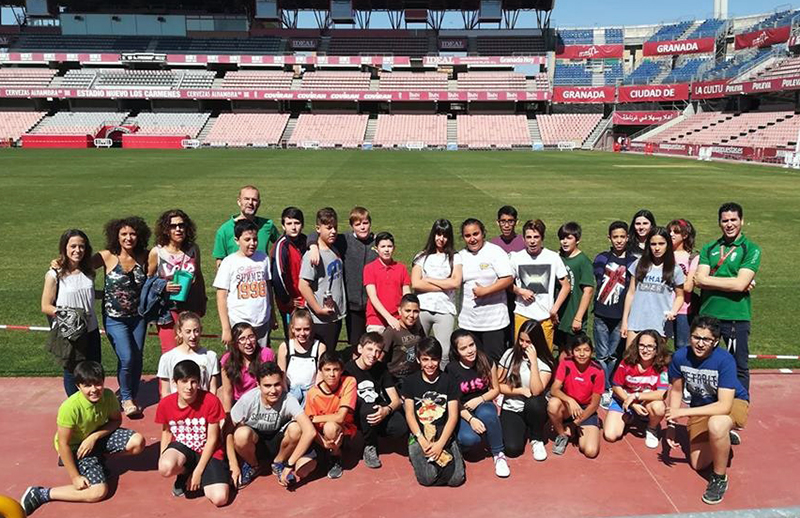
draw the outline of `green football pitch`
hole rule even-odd
[[[215,229],[236,210],[235,199],[239,187],[252,182],[263,193],[260,215],[278,219],[282,208],[293,204],[305,212],[308,231],[318,207],[333,206],[340,214],[340,230],[347,228],[347,215],[352,205],[365,205],[372,213],[374,231],[390,230],[397,239],[397,258],[408,265],[414,253],[423,245],[432,221],[445,216],[456,225],[469,216],[485,221],[490,235],[496,235],[496,209],[508,203],[518,208],[521,220],[540,218],[548,225],[545,246],[557,248],[557,226],[572,219],[583,226],[582,250],[591,257],[607,247],[606,230],[611,220],[629,220],[638,208],[650,208],[661,225],[678,216],[690,220],[698,230],[698,245],[718,236],[717,209],[722,202],[737,201],[745,207],[745,233],[762,246],[764,253],[753,296],[754,313],[750,352],[761,354],[800,354],[797,343],[800,277],[791,262],[800,257],[800,207],[800,173],[773,167],[603,153],[565,152],[394,152],[239,150],[209,149],[190,151],[98,150],[9,150],[0,151],[0,203],[3,215],[0,224],[0,324],[41,326],[46,322],[39,310],[43,276],[56,252],[59,236],[65,229],[75,227],[87,232],[96,251],[104,246],[102,227],[111,218],[140,214],[152,225],[160,212],[172,208],[183,208],[197,224],[210,303],[203,330],[211,334],[220,330],[211,287],[214,267],[211,251]],[[59,370],[43,348],[44,333],[0,330],[0,376],[54,374]],[[160,350],[155,337],[147,337],[145,369],[154,371]],[[115,358],[106,340],[102,351],[107,369],[115,368]],[[206,338],[204,345],[220,350],[218,341]]]

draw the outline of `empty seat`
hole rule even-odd
[[[213,146],[233,146],[237,147],[250,146],[269,146],[278,144],[289,119],[289,114],[255,113],[226,113],[219,116],[204,139],[204,143]]]
[[[0,113],[0,140],[6,141],[10,139],[14,141],[18,140],[22,134],[26,133],[40,120],[44,117],[45,112],[16,111],[4,111]]]
[[[470,148],[481,149],[495,148],[510,149],[514,146],[530,147],[531,141],[527,118],[523,115],[462,115],[457,118],[457,145]]]
[[[592,131],[602,119],[602,114],[555,114],[551,115],[537,115],[537,120],[542,138],[543,143],[548,146],[554,146],[560,143],[572,142],[577,146],[582,145],[584,141],[588,138]]]
[[[373,140],[374,145],[380,147],[403,147],[409,144],[420,143],[427,147],[444,147],[447,142],[447,116],[442,114],[434,115],[398,115],[380,114],[378,117],[375,136]]]
[[[306,72],[303,77],[301,85],[301,89],[332,90],[370,90],[370,74],[357,72]]]
[[[59,112],[50,117],[46,117],[33,129],[32,134],[57,135],[95,135],[103,126],[110,125],[117,125],[123,122],[128,114],[121,112]]]
[[[174,136],[185,136],[191,138],[196,138],[200,131],[206,123],[209,117],[210,113],[154,113],[144,112],[133,118],[129,119],[127,123],[139,126],[136,134],[145,135]]]
[[[293,73],[281,71],[232,71],[225,74],[222,84],[222,88],[239,89],[287,90],[292,87]]]
[[[288,142],[291,146],[303,146],[307,144],[317,145],[321,147],[335,147],[356,148],[363,144],[368,119],[368,115],[339,114],[334,115],[324,114],[301,114]]]

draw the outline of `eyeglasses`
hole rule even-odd
[[[655,350],[657,346],[653,344],[639,344],[638,347],[639,349],[644,350]]]
[[[713,337],[705,337],[694,334],[692,334],[691,337],[694,341],[707,345],[710,345],[714,343],[716,339]]]
[[[248,335],[246,336],[242,336],[237,339],[237,342],[242,343],[256,342],[258,338],[254,335]]]
[[[169,228],[174,230],[175,229],[184,229],[186,228],[186,224],[184,223],[176,223],[172,224],[173,223],[169,224]]]
[[[498,222],[501,225],[507,226],[509,225],[513,225],[518,221],[515,219],[499,219]]]

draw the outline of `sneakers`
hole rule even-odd
[[[706,489],[702,497],[702,501],[707,504],[712,505],[719,504],[723,499],[725,493],[728,487],[728,480],[726,475],[721,476],[712,472]]]
[[[280,478],[281,475],[284,468],[285,467],[283,463],[279,462],[273,462],[271,465],[271,470],[272,474],[279,478]]]
[[[495,472],[496,476],[502,478],[506,478],[510,476],[510,471],[505,454],[502,452],[494,456]]]
[[[645,432],[645,443],[646,447],[652,449],[656,449],[659,445],[659,438],[658,436],[659,432],[659,428],[650,428],[648,427]]]
[[[28,516],[46,502],[40,495],[44,488],[40,486],[29,486],[23,494],[20,500],[21,505]]]
[[[555,440],[553,445],[552,452],[555,455],[563,455],[566,449],[570,438],[566,435],[558,435]]]
[[[337,479],[341,477],[343,473],[343,468],[341,464],[341,458],[332,456],[330,459],[331,465],[326,476],[331,479]]]
[[[173,485],[172,491],[173,497],[184,497],[186,490],[185,488],[189,475],[181,473],[177,476]]]
[[[257,475],[257,469],[253,468],[248,462],[243,461],[240,468],[240,479],[238,484],[238,488],[243,488],[250,484]]]
[[[733,445],[740,445],[741,443],[741,436],[736,431],[732,430],[729,432],[730,444]]]
[[[364,449],[363,455],[363,459],[364,463],[368,468],[375,469],[380,468],[382,464],[379,458],[377,448],[375,445],[366,445]]]
[[[691,395],[686,385],[684,385],[682,397],[682,402],[685,404],[689,405],[691,402]]]
[[[613,398],[612,391],[609,389],[604,392],[601,396],[600,407],[607,410],[610,406]]]
[[[536,461],[543,461],[547,459],[547,454],[545,446],[543,441],[533,440],[531,442],[531,446],[533,457]]]

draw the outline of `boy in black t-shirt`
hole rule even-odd
[[[414,294],[405,294],[401,300],[399,308],[399,322],[401,327],[397,330],[387,327],[383,334],[383,360],[386,364],[390,373],[398,380],[398,386],[402,386],[402,380],[410,374],[419,370],[419,365],[416,358],[415,349],[420,340],[424,338],[425,334],[419,321],[420,305],[418,297]]]
[[[357,346],[357,358],[348,362],[345,368],[345,373],[355,378],[357,385],[357,425],[364,437],[365,445],[363,455],[363,459],[366,466],[373,469],[381,467],[377,448],[379,436],[399,437],[405,435],[408,431],[403,412],[397,412],[403,405],[395,387],[395,381],[383,363],[378,361],[383,351],[383,343],[381,335],[376,332],[368,332],[361,337]]]
[[[459,416],[459,390],[455,382],[445,373],[440,370],[442,347],[435,338],[429,337],[421,340],[416,348],[416,357],[421,370],[406,377],[402,387],[406,419],[411,434],[409,438],[409,459],[413,467],[417,481],[424,486],[460,486],[465,480],[465,467],[457,442],[453,440]]]

